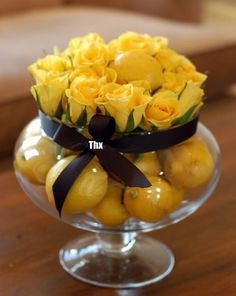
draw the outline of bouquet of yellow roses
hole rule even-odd
[[[99,34],[91,34],[73,39],[69,43],[68,48],[62,52],[55,48],[55,55],[47,55],[29,67],[30,72],[36,81],[36,85],[32,86],[31,90],[41,110],[50,116],[55,116],[59,118],[66,112],[68,121],[79,127],[88,125],[89,121],[98,109],[103,114],[109,114],[115,118],[117,131],[121,132],[130,131],[138,127],[149,130],[155,127],[159,129],[165,129],[177,124],[181,124],[189,120],[203,105],[204,92],[202,88],[203,83],[206,79],[206,75],[197,72],[195,66],[185,57],[168,48],[168,40],[163,37],[151,37],[147,35],[140,35],[136,33],[129,32],[123,34],[116,39],[107,44]]]
[[[211,178],[214,166],[213,158],[205,142],[199,137],[195,135],[199,111],[204,103],[204,95],[203,84],[207,77],[196,70],[195,66],[184,56],[169,48],[167,39],[159,36],[153,37],[132,32],[128,32],[107,43],[97,34],[92,33],[85,36],[72,39],[64,51],[55,48],[54,54],[43,57],[30,66],[29,71],[37,83],[30,88],[38,107],[41,123],[42,135],[28,135],[37,138],[29,144],[22,145],[16,154],[15,167],[31,182],[45,186],[49,203],[56,208],[60,215],[77,214],[88,212],[96,219],[105,225],[114,226],[124,223],[128,218],[133,217],[148,222],[156,222],[180,206],[187,192],[205,185]],[[38,152],[28,156],[33,149]]]

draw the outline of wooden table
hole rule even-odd
[[[222,176],[216,191],[207,203],[198,211],[189,218],[180,223],[161,230],[145,234],[161,240],[169,245],[175,253],[176,259],[176,265],[171,275],[160,283],[154,284],[142,289],[118,290],[98,288],[77,281],[65,273],[60,266],[58,260],[58,250],[67,241],[83,233],[50,217],[34,206],[21,190],[9,165],[5,165],[1,170],[0,179],[0,296],[7,296],[72,296],[76,295],[103,296],[112,295],[123,296],[146,295],[185,296],[189,295],[194,296],[225,296],[236,295],[236,172],[236,135],[235,130],[236,98],[223,98],[215,101],[211,101],[207,109],[203,112],[202,120],[214,133],[221,147],[223,156],[222,169]]]

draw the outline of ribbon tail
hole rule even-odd
[[[86,152],[79,155],[73,160],[69,163],[69,164],[61,173],[58,177],[53,185],[53,190],[56,208],[60,216],[61,216],[61,214],[64,202],[69,191],[76,179],[91,160],[94,156],[95,155],[91,152],[87,151]]]
[[[121,181],[126,185],[132,187],[147,187],[151,186],[151,184],[145,176],[136,166],[114,149],[107,145],[104,145],[102,150],[94,150],[94,152],[103,166],[104,166],[106,170],[114,175]]]

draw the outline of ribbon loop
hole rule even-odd
[[[97,114],[92,117],[89,124],[89,132],[93,139],[97,141],[104,141],[110,139],[113,135],[115,131],[115,122],[114,118],[109,116],[99,115]]]
[[[88,142],[86,137],[79,133],[74,129],[67,126],[63,124],[61,124],[55,132],[52,137],[52,140],[59,144],[63,147],[74,151],[82,150],[84,148],[88,147]]]

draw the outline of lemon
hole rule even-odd
[[[105,195],[107,191],[108,181],[108,176],[106,172],[99,163],[99,162],[94,159],[92,159],[77,178],[71,187],[67,195],[63,206],[62,213],[80,213],[91,209],[97,205],[102,199]],[[48,173],[46,180],[46,190],[49,201],[52,206],[55,207],[55,203],[53,191],[52,187],[54,183],[59,175],[64,169],[76,156],[68,156],[58,162],[52,167]]]
[[[173,191],[171,204],[170,202],[169,206],[168,211],[171,212],[177,209],[180,205],[183,200],[184,196],[184,190],[181,188],[177,188],[173,187],[172,189]]]
[[[109,66],[116,71],[118,76],[117,79],[118,83],[124,84],[125,83],[140,80],[145,80],[149,82],[152,90],[156,89],[162,85],[163,79],[162,69],[160,63],[156,59],[142,51],[136,50],[119,54],[116,56],[114,62]]]
[[[147,152],[149,153],[144,153],[140,154],[134,164],[135,164],[138,169],[144,174],[153,175],[159,175],[161,171],[161,166],[157,155],[156,152]]]
[[[125,222],[125,220],[129,217],[129,213],[128,212],[122,203],[122,191],[121,184],[111,179],[109,179],[108,191],[107,192],[105,196],[99,204],[92,210],[92,214],[98,219],[98,221],[105,225],[110,226],[116,226],[121,224]]]
[[[134,162],[136,157],[135,158],[135,154],[128,153],[124,153],[123,156],[127,158],[129,161],[133,163]]]
[[[15,158],[14,164],[17,170],[31,182],[35,184],[45,184],[46,175],[51,167],[55,164],[56,160],[56,147],[54,143],[46,137],[38,136],[31,136],[33,137],[28,137],[24,140],[22,144],[16,153]]]
[[[214,163],[213,158],[208,149],[205,143],[198,137],[194,137],[180,144],[169,149],[164,152],[164,172],[166,177],[172,182],[178,186],[188,189],[195,188],[203,185],[209,181],[213,172],[214,167]]]
[[[159,177],[155,176],[147,176],[152,185],[148,188],[130,187],[127,188],[124,195],[124,204],[130,215],[147,222],[156,222],[177,206],[177,199],[174,198],[178,197],[179,204],[183,197],[183,191],[177,191],[165,180]],[[177,197],[176,192],[179,196]]]

